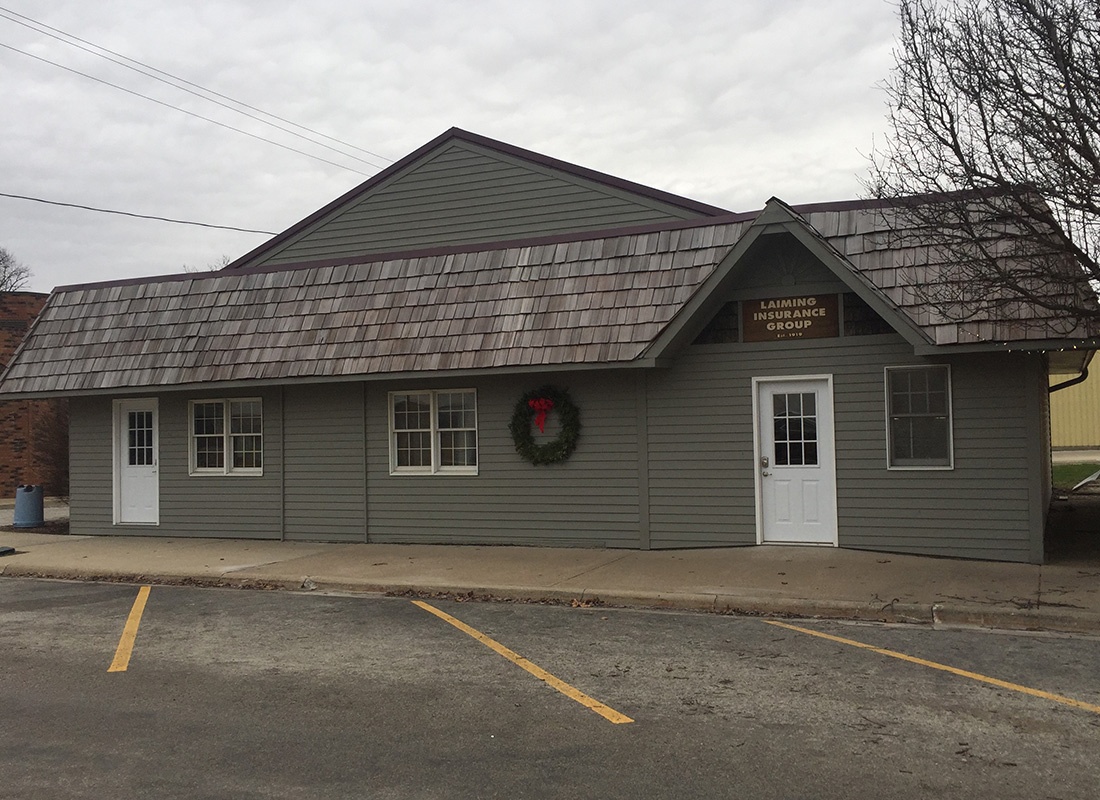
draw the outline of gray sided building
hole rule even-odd
[[[734,214],[453,129],[220,272],[57,288],[0,382],[2,397],[68,396],[71,410],[71,524],[73,533],[252,538],[352,542],[481,543],[657,548],[800,544],[1041,563],[1051,490],[1047,396],[1048,369],[1080,364],[1095,342],[1079,328],[1051,335],[1052,321],[1041,308],[1018,307],[1011,318],[946,319],[920,298],[923,250],[890,234],[890,206],[859,201],[795,208],[773,199],[760,212]],[[539,448],[564,438],[561,406],[540,419],[520,401],[542,387],[566,392],[581,415],[578,445],[567,459],[536,466],[519,455],[509,425],[521,419]]]

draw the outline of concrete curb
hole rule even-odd
[[[1100,613],[1056,607],[1029,609],[959,605],[935,604],[932,608],[933,624],[938,627],[978,627],[1008,630],[1100,634]]]
[[[481,601],[560,604],[576,606],[663,609],[750,616],[844,620],[925,625],[940,627],[978,627],[1008,630],[1100,634],[1100,613],[1061,608],[1026,609],[956,604],[872,604],[849,601],[778,597],[760,597],[705,593],[673,593],[588,589],[579,591],[537,587],[440,584],[385,583],[349,580],[331,580],[315,576],[259,578],[233,574],[187,575],[160,573],[118,573],[100,569],[69,569],[47,570],[4,563],[0,568],[0,576],[95,582],[191,586],[261,590],[311,591],[398,596],[460,598]]]
[[[728,613],[833,619],[841,619],[901,624],[933,624],[932,608],[928,605],[895,603],[886,604],[833,600],[823,600],[800,598],[777,598],[723,597],[724,607],[719,609]]]
[[[254,589],[272,589],[297,590],[302,588],[301,582],[278,579],[244,578],[233,578],[231,574],[221,575],[185,575],[149,572],[125,573],[91,569],[64,569],[48,570],[37,567],[23,567],[17,564],[0,567],[0,577],[112,583],[190,586]]]

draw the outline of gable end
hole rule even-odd
[[[431,247],[476,244],[572,232],[607,229],[712,216],[721,210],[540,156],[457,131],[411,161],[396,165],[306,220],[231,265],[229,269],[317,261]]]

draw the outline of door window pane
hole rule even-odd
[[[128,433],[127,461],[130,466],[153,466],[153,411],[129,411],[127,423]]]
[[[816,398],[815,392],[773,394],[774,466],[814,466],[818,465]]]

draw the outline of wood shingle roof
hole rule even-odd
[[[388,258],[354,264],[218,272],[146,281],[61,288],[54,293],[1,385],[5,393],[64,393],[233,381],[264,381],[476,369],[626,362],[636,359],[722,259],[745,228],[745,220],[722,224],[474,251]]]
[[[791,208],[773,199],[763,212],[653,225],[614,232],[578,233],[529,241],[363,257],[359,261],[248,268],[56,289],[0,382],[0,394],[76,394],[232,382],[280,382],[427,374],[464,370],[537,369],[641,363],[662,334],[677,325],[736,258],[750,231],[757,236],[777,225],[796,229],[821,249],[846,281],[913,335],[920,346],[947,352],[960,346],[1005,345],[1044,347],[1048,339],[1085,341],[1093,334],[1033,305],[1007,306],[1001,316],[953,321],[942,316],[916,290],[928,248],[897,246],[897,239],[885,235],[884,211],[874,204],[856,202]]]
[[[930,300],[926,285],[953,270],[953,264],[938,262],[918,232],[908,230],[893,208],[879,201],[851,201],[851,202],[806,206],[796,209],[802,219],[848,262],[861,277],[922,330],[933,345],[973,345],[1050,340],[1087,340],[1100,333],[1087,323],[1046,309],[1037,304],[1010,302],[992,312],[988,308],[972,315],[963,314],[947,316]],[[1062,291],[1076,296],[1066,299],[1066,304],[1075,307],[1095,301],[1094,293],[1088,288],[1083,272],[1074,271],[1079,278],[1057,289],[1047,286],[1044,291]]]

